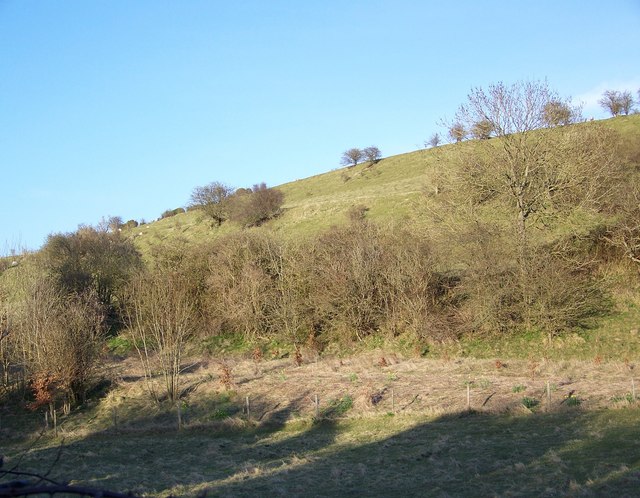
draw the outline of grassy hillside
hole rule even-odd
[[[346,224],[348,210],[355,206],[367,207],[367,219],[382,224],[406,225],[428,234],[432,245],[446,258],[445,269],[457,268],[458,261],[469,260],[469,252],[477,249],[478,241],[460,240],[450,236],[450,224],[466,222],[448,216],[454,211],[451,196],[435,194],[444,177],[459,167],[459,153],[461,149],[474,149],[478,142],[468,141],[458,145],[445,145],[432,149],[420,150],[383,159],[376,164],[365,163],[332,171],[278,186],[286,197],[281,216],[254,230],[274,232],[284,239],[306,239],[334,225]],[[635,357],[640,348],[637,330],[640,324],[640,285],[635,271],[616,264],[602,264],[599,275],[612,293],[615,305],[606,318],[597,321],[567,337],[549,337],[546,333],[532,331],[526,335],[501,334],[488,341],[483,336],[465,337],[452,350],[442,345],[441,354],[466,355],[478,357],[497,355],[524,357],[534,354],[546,357],[615,359],[619,357]],[[241,231],[240,227],[230,222],[223,223],[221,227],[214,226],[201,211],[194,210],[138,227],[129,233],[135,240],[136,246],[148,257],[163,252],[164,248],[205,243],[223,235]],[[549,241],[573,237],[587,236],[605,221],[598,213],[577,210],[540,230],[532,229],[531,236]],[[620,162],[637,172],[640,161],[640,114],[610,119],[601,123],[616,130],[621,138],[619,149]],[[504,229],[513,221],[505,213],[489,204],[477,210],[486,224]],[[593,126],[589,121],[575,126]]]
[[[438,211],[440,199],[432,194],[438,182],[439,175],[448,168],[454,167],[450,157],[458,147],[474,147],[473,140],[459,145],[443,145],[433,149],[420,150],[386,158],[374,165],[366,163],[344,168],[277,186],[285,195],[284,212],[279,218],[268,223],[265,227],[288,237],[304,237],[336,224],[345,224],[347,211],[354,206],[362,205],[368,208],[367,218],[380,222],[406,222],[414,225],[428,223],[425,217],[425,208]],[[198,243],[241,228],[226,221],[220,228],[214,227],[199,210],[185,213],[143,225],[128,232],[128,236],[135,237],[136,246],[147,255],[152,247],[164,244]],[[619,132],[623,142],[621,149],[621,160],[639,162],[637,145],[640,140],[640,114],[610,119],[604,122]]]
[[[407,220],[419,215],[418,205],[424,190],[430,186],[433,165],[438,156],[435,151],[422,150],[383,159],[373,166],[367,163],[348,168],[343,168],[276,187],[286,195],[282,215],[264,226],[287,237],[304,237],[336,224],[343,224],[346,220],[346,213],[352,206],[363,205],[369,208],[368,217],[374,220]],[[227,221],[220,227],[214,227],[201,211],[194,210],[140,226],[129,232],[142,252],[146,254],[155,244],[168,243],[198,243],[210,238],[236,231],[241,228]],[[442,146],[443,152],[451,146]]]

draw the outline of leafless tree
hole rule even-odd
[[[635,104],[632,93],[629,91],[624,91],[619,94],[621,112],[625,115],[629,115],[632,112],[634,104]]]
[[[379,148],[375,146],[370,146],[363,149],[364,159],[372,164],[376,163],[380,160],[382,156]]]
[[[190,206],[200,208],[220,226],[228,217],[228,201],[233,192],[232,188],[220,182],[213,182],[207,185],[194,188],[191,195],[190,202]]]
[[[471,134],[475,139],[485,140],[490,138],[493,132],[493,125],[491,121],[487,119],[483,119],[474,123],[471,127]]]
[[[490,122],[498,141],[480,141],[473,150],[461,151],[463,164],[456,189],[477,204],[493,201],[500,202],[513,216],[515,228],[514,235],[519,271],[519,282],[525,304],[531,304],[529,277],[533,268],[530,235],[530,228],[534,222],[544,222],[559,214],[578,209],[597,209],[603,199],[612,194],[612,187],[620,173],[615,153],[617,140],[613,131],[596,123],[587,126],[565,127],[552,130],[545,127],[545,110],[550,102],[560,101],[556,93],[549,88],[546,82],[520,82],[509,86],[502,83],[491,85],[487,89],[477,88],[472,90],[456,115],[456,122],[470,125],[485,120]]]
[[[345,151],[342,155],[341,160],[341,164],[347,166],[355,166],[363,159],[364,155],[363,151],[358,148],[352,148]]]
[[[171,402],[177,401],[180,393],[180,382],[182,370],[182,358],[188,340],[197,330],[198,314],[193,288],[184,276],[174,271],[153,271],[139,274],[131,283],[125,295],[124,302],[127,315],[127,325],[143,367],[149,392],[157,401],[159,397],[155,383],[154,375],[156,371],[160,372],[164,381],[164,391]]]
[[[551,127],[564,126],[576,122],[580,120],[580,108],[572,107],[569,103],[558,100],[547,102],[543,110],[543,119],[546,126]]]
[[[94,290],[88,289],[80,294],[63,292],[53,279],[40,270],[21,274],[20,282],[12,288],[13,300],[7,314],[11,328],[7,337],[11,343],[14,364],[20,365],[25,376],[29,378],[39,375],[52,376],[58,384],[58,392],[66,410],[77,401],[83,402],[87,391],[96,379],[97,363],[106,335],[104,310]]]
[[[14,349],[15,334],[11,334],[11,327],[8,301],[5,290],[0,287],[0,369],[2,377],[0,382],[4,387],[8,387],[10,383],[10,377],[11,367],[15,358],[15,347]]]
[[[433,133],[429,139],[424,145],[429,146],[433,148],[437,147],[442,141],[440,134],[436,132],[437,133]]]
[[[458,143],[465,139],[467,135],[467,131],[464,125],[460,122],[453,122],[449,127],[448,133],[451,141]]]
[[[109,232],[113,232],[111,233],[117,232],[122,227],[124,223],[122,217],[118,216],[108,216],[107,218],[103,218],[103,220],[99,223],[98,228],[100,231]]]
[[[623,112],[623,104],[622,95],[620,92],[613,90],[606,90],[603,94],[602,98],[598,102],[602,108],[606,110],[613,116],[617,116]]]

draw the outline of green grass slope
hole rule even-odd
[[[459,145],[443,145],[433,149],[419,150],[386,158],[374,165],[366,163],[344,168],[277,186],[285,195],[283,214],[277,219],[266,224],[265,228],[271,229],[287,237],[305,237],[337,224],[346,222],[346,214],[351,207],[362,205],[368,208],[367,217],[374,221],[382,222],[420,224],[427,222],[424,218],[426,198],[432,209],[438,209],[438,200],[429,195],[436,188],[439,171],[452,167],[451,156],[456,147],[474,147],[473,140]],[[143,225],[127,232],[129,236],[134,237],[138,248],[146,255],[155,246],[198,243],[241,229],[232,223],[226,222],[220,227],[214,227],[202,212],[195,210]],[[622,138],[621,160],[640,163],[637,150],[640,139],[640,115],[632,115],[605,120],[606,124],[617,130]]]

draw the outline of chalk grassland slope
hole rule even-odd
[[[286,195],[282,216],[266,224],[266,228],[276,231],[286,237],[305,237],[316,233],[333,225],[346,223],[346,214],[351,207],[362,206],[367,207],[367,218],[382,223],[408,223],[412,225],[422,226],[430,222],[424,215],[427,208],[437,211],[439,207],[439,197],[433,195],[443,173],[448,168],[455,167],[450,158],[457,147],[473,147],[473,140],[459,145],[445,145],[432,149],[420,150],[386,158],[374,165],[366,163],[344,168],[277,186]],[[168,218],[148,223],[126,233],[135,238],[136,244],[144,254],[148,254],[154,246],[197,243],[240,229],[228,221],[219,228],[213,226],[200,211],[195,210]],[[640,114],[603,121],[618,131],[623,139],[621,155],[625,160],[640,163],[637,150],[640,139]]]
[[[185,394],[181,401],[183,429],[178,431],[175,405],[151,403],[133,365],[117,364],[112,389],[103,399],[60,418],[59,436],[29,437],[12,426],[12,417],[3,416],[3,450],[7,468],[19,462],[22,470],[43,473],[50,470],[49,478],[102,488],[133,491],[148,496],[195,496],[206,489],[208,496],[551,496],[634,496],[640,483],[640,413],[637,400],[632,399],[631,365],[618,362],[598,364],[579,362],[509,361],[498,366],[494,360],[434,360],[405,358],[381,351],[343,360],[306,358],[302,367],[287,359],[256,363],[248,359],[234,364],[231,389],[224,388],[218,363],[200,362],[185,375]]]
[[[432,168],[436,155],[431,151],[421,150],[384,159],[374,165],[368,163],[332,171],[312,177],[277,186],[285,195],[282,215],[264,227],[273,230],[285,237],[305,237],[337,224],[343,224],[346,220],[346,214],[351,207],[363,206],[369,209],[366,216],[377,221],[395,221],[410,220],[418,214],[418,205],[425,189],[429,187]],[[126,233],[134,237],[137,246],[145,255],[156,245],[168,244],[197,243],[239,230],[237,225],[226,221],[220,228],[214,226],[201,211],[194,210],[140,226]]]

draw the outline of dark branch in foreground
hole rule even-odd
[[[111,491],[98,489],[87,487],[70,485],[59,483],[40,475],[27,472],[22,472],[10,470],[0,471],[0,475],[4,476],[9,475],[17,477],[25,477],[39,479],[35,484],[28,480],[16,480],[4,483],[0,483],[0,497],[17,497],[43,495],[53,496],[59,494],[82,496],[101,498],[131,498],[136,496],[131,493],[125,494]],[[45,480],[47,484],[39,484]]]

